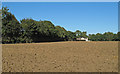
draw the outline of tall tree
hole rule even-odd
[[[3,7],[2,10],[2,39],[3,43],[16,43],[20,41],[19,38],[19,37],[21,33],[21,28],[20,24],[17,20],[14,15],[7,11],[10,10],[6,8],[8,7]]]

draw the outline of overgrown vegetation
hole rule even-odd
[[[23,19],[19,22],[14,15],[9,12],[7,7],[3,7],[2,10],[2,43],[24,43],[41,42],[58,41],[73,41],[77,39],[75,38],[81,37],[88,37],[90,40],[95,41],[116,41],[120,40],[120,38],[118,38],[119,32],[116,34],[111,33],[113,32],[106,32],[103,34],[98,33],[96,34],[90,34],[87,36],[87,32],[82,32],[78,30],[75,31],[77,32],[73,32],[65,30],[66,29],[60,26],[56,26],[49,21],[36,21],[32,19]]]

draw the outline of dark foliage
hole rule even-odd
[[[103,34],[98,33],[96,34],[89,34],[89,36],[85,35],[88,33],[86,32],[82,32],[78,30],[75,31],[77,32],[73,32],[65,30],[63,27],[59,26],[53,26],[55,25],[51,23],[53,22],[47,21],[36,21],[32,19],[23,19],[19,22],[15,17],[14,15],[7,11],[10,10],[6,7],[3,7],[2,10],[2,43],[27,43],[38,42],[42,42],[59,41],[74,41],[77,39],[75,38],[86,37],[84,38],[88,37],[90,39],[88,40],[97,41],[118,41],[120,39],[119,36],[120,32],[116,33],[118,34],[114,34],[111,32],[106,32]]]

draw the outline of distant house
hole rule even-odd
[[[77,41],[88,41],[88,38],[82,38],[84,37],[80,38],[76,38]]]

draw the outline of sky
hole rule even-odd
[[[118,2],[2,2],[2,6],[6,6],[8,7],[10,12],[15,15],[15,16],[19,21],[23,19],[24,18],[31,18],[38,21],[41,20],[47,20],[52,22],[55,26],[58,25],[59,25],[65,28],[66,30],[73,31],[73,32],[77,30],[83,31],[87,31],[87,34],[92,34],[108,32],[108,31],[111,32],[117,33],[118,31]]]
[[[3,2],[116,2],[120,1],[120,0],[0,0]]]

